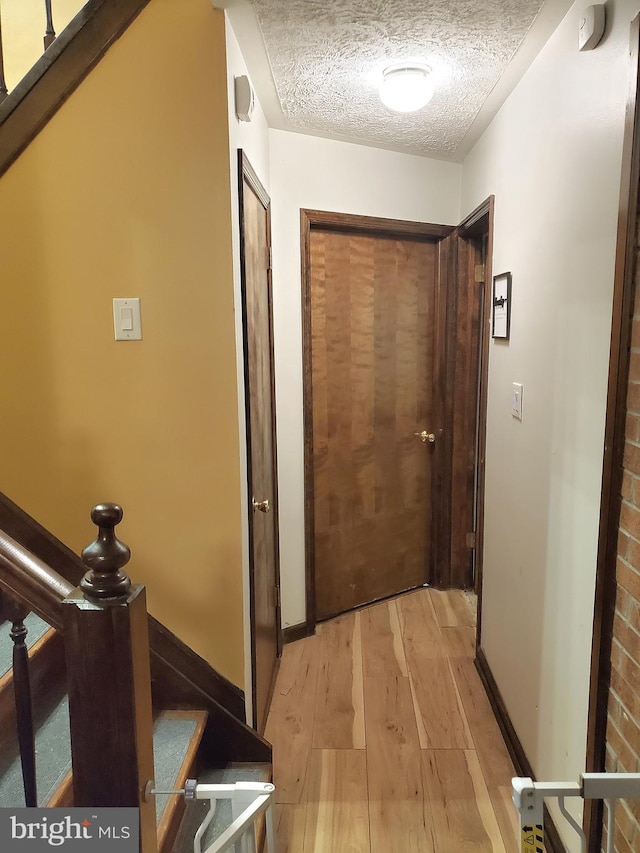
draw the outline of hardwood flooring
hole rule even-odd
[[[276,818],[280,853],[513,853],[519,850],[517,815],[510,801],[511,777],[516,775],[474,664],[475,598],[462,591],[419,590],[319,624],[316,635],[285,646],[265,733],[273,745],[277,809]]]

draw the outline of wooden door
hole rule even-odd
[[[276,466],[272,299],[270,264],[270,208],[268,196],[241,150],[239,156],[241,247],[245,372],[245,388],[249,509],[250,588],[254,724],[261,733],[264,729],[280,649],[278,513]]]
[[[310,230],[308,292],[311,403],[310,410],[311,464],[313,534],[312,539],[316,618],[320,619],[423,584],[429,579],[431,556],[431,475],[437,443],[423,442],[417,433],[434,433],[434,331],[438,252],[437,239],[424,236],[317,227]]]

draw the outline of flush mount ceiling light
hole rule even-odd
[[[434,93],[434,87],[432,71],[428,65],[408,64],[396,64],[385,69],[379,91],[382,102],[389,108],[398,112],[411,112],[419,110],[430,101]]]

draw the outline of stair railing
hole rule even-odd
[[[30,680],[28,651],[26,641],[28,630],[23,622],[30,612],[28,608],[7,598],[4,608],[5,614],[12,625],[10,635],[13,642],[12,660],[13,672],[13,686],[18,742],[21,762],[25,803],[26,807],[37,807],[35,735],[33,721],[32,694]]]
[[[52,0],[44,0],[44,8],[45,30],[43,40],[44,52],[52,45],[56,38],[56,34],[53,19]],[[2,20],[2,10],[0,5],[0,103],[7,96],[8,90],[5,77],[4,66],[4,57],[2,27],[1,18]]]
[[[74,805],[80,807],[134,807],[140,810],[141,853],[155,853],[157,846],[154,802],[144,795],[153,779],[152,710],[147,611],[144,586],[132,584],[123,569],[130,557],[130,550],[115,536],[115,527],[122,518],[122,509],[114,504],[100,504],[92,510],[92,519],[99,529],[97,539],[83,551],[83,560],[89,569],[76,588],[5,532],[0,531],[0,591],[3,595],[5,612],[13,623],[16,709],[27,806],[35,802],[35,777],[34,740],[24,618],[31,610],[63,634],[69,699]]]
[[[46,28],[43,41],[45,50],[52,44],[56,37],[56,34],[53,22],[52,5],[50,0],[45,0]]]

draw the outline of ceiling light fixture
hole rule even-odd
[[[389,108],[398,112],[414,112],[425,106],[432,99],[434,92],[434,87],[432,71],[428,65],[408,64],[396,64],[385,69],[379,91],[382,102]]]

